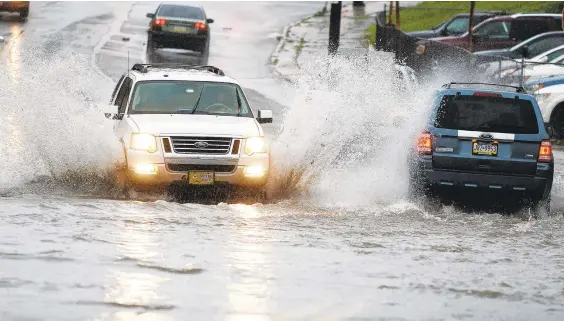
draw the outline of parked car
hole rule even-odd
[[[490,75],[490,78],[495,79],[499,79],[504,78],[515,73],[519,74],[523,63],[529,67],[535,66],[542,63],[548,63],[557,60],[559,57],[564,55],[564,44],[560,46],[549,50],[529,59],[508,58],[497,62],[490,63],[486,72]]]
[[[428,30],[420,31],[408,32],[407,35],[419,38],[427,39],[430,38],[450,36],[457,36],[465,33],[468,31],[469,23],[469,13],[463,13],[455,16],[449,20],[442,23]],[[472,26],[474,26],[492,17],[503,14],[503,12],[480,12],[474,14]]]
[[[166,3],[161,3],[157,8],[155,13],[148,13],[146,17],[151,18],[150,27],[148,34],[147,49],[150,60],[154,55],[155,51],[161,48],[169,48],[190,50],[199,54],[202,58],[201,64],[207,64],[207,58],[209,53],[210,35],[210,29],[209,24],[214,23],[213,19],[207,18],[205,11],[202,7],[179,3],[170,4]]]
[[[510,84],[516,84],[525,83],[538,80],[547,77],[564,75],[564,55],[561,56],[546,63],[540,64],[528,64],[523,68],[518,68],[512,71],[510,70],[502,74],[501,77],[504,82]]]
[[[540,88],[536,91],[534,93],[540,108],[545,122],[549,123],[553,126],[555,138],[564,139],[564,82],[562,82],[563,77],[554,77],[556,78],[560,78],[560,83]]]
[[[473,30],[472,41],[473,43],[472,52],[508,48],[512,47],[532,37],[546,32],[562,30],[562,16],[558,14],[513,14],[515,15],[502,16],[491,18],[477,25]],[[462,35],[455,37],[450,37],[430,38],[435,41],[469,50],[469,33],[467,32]]]
[[[549,87],[551,86],[564,84],[564,75],[560,76],[551,76],[533,80],[526,83],[525,83],[524,87],[528,92],[532,92],[533,93],[543,88]]]
[[[27,19],[29,15],[30,1],[0,1],[0,12],[6,12],[19,13],[20,18],[21,20],[25,20]]]
[[[269,148],[261,124],[272,122],[272,111],[260,110],[255,115],[242,89],[236,80],[227,76],[218,68],[211,66],[195,66],[168,64],[137,64],[123,74],[114,91],[111,104],[105,113],[106,117],[114,121],[114,133],[122,145],[126,176],[123,181],[128,189],[141,190],[165,187],[175,183],[190,185],[234,186],[242,189],[262,193],[268,177],[270,161]]]
[[[458,195],[463,197],[474,196],[471,202],[494,194],[498,202],[508,196],[517,196],[516,200],[527,200],[536,216],[544,211],[549,212],[554,169],[551,139],[552,128],[544,123],[539,107],[534,97],[523,92],[522,88],[518,88],[514,91],[478,89],[482,84],[463,84],[464,88],[451,88],[457,83],[451,83],[437,93],[436,99],[427,124],[417,140],[417,144],[409,161],[410,193],[412,197],[427,197]]]
[[[476,55],[483,56],[492,56],[514,58],[514,59],[523,58],[528,59],[532,58],[559,46],[564,45],[564,31],[554,31],[540,34],[526,40],[510,48],[505,49],[481,51],[475,52]]]

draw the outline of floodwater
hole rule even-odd
[[[562,173],[563,152],[556,151],[557,169],[553,192],[553,217],[530,218],[526,209],[513,215],[463,211],[448,205],[432,212],[422,205],[406,201],[405,157],[425,111],[428,90],[422,89],[410,98],[394,89],[393,70],[387,57],[375,57],[380,67],[361,73],[362,66],[339,60],[330,61],[330,72],[319,74],[323,59],[306,66],[295,89],[259,70],[239,66],[241,50],[254,50],[240,45],[240,38],[220,34],[217,49],[238,41],[236,60],[220,53],[216,57],[242,77],[252,104],[263,104],[275,110],[278,123],[266,128],[272,140],[274,165],[268,203],[251,205],[228,201],[210,205],[179,201],[167,195],[147,195],[142,199],[123,199],[113,182],[112,160],[117,156],[111,127],[94,105],[107,100],[114,84],[88,66],[97,61],[102,72],[122,62],[124,57],[96,46],[108,30],[103,27],[121,18],[145,24],[139,4],[36,3],[28,22],[22,25],[9,16],[3,18],[0,35],[7,39],[0,47],[0,106],[4,106],[0,124],[0,163],[0,320],[214,320],[247,321],[303,320],[564,320],[564,209]],[[247,11],[251,20],[282,17],[261,30],[237,25],[243,33],[253,31],[260,48],[274,42],[269,36],[290,22],[317,11],[318,5],[262,3],[240,4],[232,19]],[[384,121],[400,106],[409,113],[405,124],[398,129]],[[210,3],[210,10],[229,16],[219,3]],[[252,54],[266,61],[270,52],[261,48]]]

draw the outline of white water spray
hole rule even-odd
[[[9,49],[2,53],[10,56],[2,58],[11,63],[0,67],[0,105],[2,109],[0,116],[0,145],[3,151],[0,155],[0,188],[5,189],[15,187],[42,176],[56,178],[75,172],[74,176],[90,175],[97,172],[102,175],[112,163],[119,151],[117,140],[113,137],[112,122],[107,120],[97,106],[101,103],[107,102],[114,85],[93,71],[89,64],[89,58],[73,54],[58,55],[56,60],[51,57],[42,57],[37,50],[29,50],[25,52],[14,52]]]
[[[404,197],[407,190],[407,154],[414,146],[415,137],[425,121],[425,114],[430,108],[431,91],[422,89],[408,93],[399,80],[391,57],[384,53],[372,53],[367,62],[360,57],[351,59],[318,57],[305,65],[297,83],[299,93],[286,113],[280,135],[272,145],[273,161],[273,179],[270,187],[273,194],[286,195],[293,192],[307,194],[318,202],[325,204],[366,206],[376,203],[395,201]],[[399,118],[403,119],[400,124],[396,123]]]

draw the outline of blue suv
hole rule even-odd
[[[438,91],[433,109],[424,130],[417,139],[417,145],[410,160],[410,195],[416,197],[420,196],[433,197],[442,196],[449,193],[455,193],[460,196],[475,191],[478,198],[493,193],[509,194],[530,204],[535,216],[542,210],[550,213],[550,200],[554,169],[554,164],[551,141],[552,129],[549,125],[544,123],[539,107],[534,97],[526,93],[522,87],[518,87],[481,83],[449,83]],[[513,90],[486,90],[475,88],[493,86],[511,88]],[[454,89],[454,85],[464,85],[464,88]]]

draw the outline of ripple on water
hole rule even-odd
[[[10,277],[8,278],[0,278],[0,288],[18,288],[26,285],[34,283],[31,281],[19,279],[19,278]],[[0,320],[2,320],[1,317]]]
[[[175,305],[165,304],[152,304],[144,303],[146,304],[137,303],[133,303],[113,301],[92,301],[85,300],[81,301],[77,301],[73,303],[80,305],[100,305],[113,307],[124,308],[136,309],[151,310],[171,310],[175,308]]]
[[[176,274],[198,274],[202,273],[205,269],[197,268],[191,268],[187,267],[179,268],[168,267],[150,263],[143,262],[139,262],[138,261],[137,266],[144,268],[160,271],[165,272]]]
[[[45,254],[41,253],[35,254],[27,254],[12,252],[0,252],[0,259],[13,260],[35,260],[50,261],[57,262],[76,261],[71,258],[56,256],[52,256],[51,254]]]

